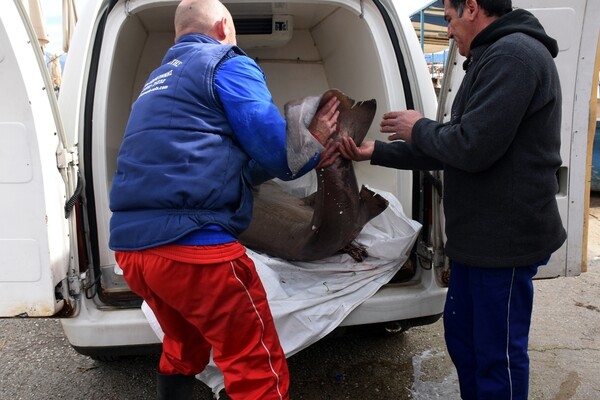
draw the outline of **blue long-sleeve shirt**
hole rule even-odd
[[[303,175],[315,167],[319,159],[318,154],[314,154],[301,171],[294,175],[289,169],[286,144],[286,122],[273,102],[265,81],[263,73],[254,61],[247,57],[234,57],[223,62],[217,71],[215,79],[215,87],[235,136],[246,153],[260,165],[268,174],[283,180],[290,180]]]

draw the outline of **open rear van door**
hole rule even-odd
[[[73,191],[71,185],[76,157],[74,152],[65,150],[65,142],[56,100],[48,71],[34,31],[21,0],[3,2],[0,17],[0,137],[0,254],[0,316],[52,316],[59,312],[63,315],[73,314],[74,303],[70,296],[76,294],[75,285],[69,290],[67,280],[70,276],[74,283],[78,282],[77,259],[69,252],[77,238],[69,232],[75,220],[67,203]]]
[[[591,163],[587,159],[588,136],[593,135],[593,125],[590,121],[591,104],[596,100],[596,89],[593,83],[595,71],[600,28],[600,2],[596,0],[513,0],[513,7],[529,10],[539,19],[548,34],[558,41],[559,53],[555,60],[561,80],[562,96],[561,156],[562,165],[558,172],[559,191],[556,196],[560,212],[568,237],[564,245],[553,254],[548,265],[539,269],[538,278],[565,276],[575,276],[585,271],[586,265],[585,243],[588,211],[585,207],[589,189],[586,185],[586,170]],[[438,121],[449,121],[452,101],[464,74],[462,66],[464,59],[451,45],[445,68],[445,75],[438,107]]]

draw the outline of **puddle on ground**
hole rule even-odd
[[[435,363],[436,358],[441,360],[445,355],[445,352],[431,349],[428,349],[412,358],[414,380],[411,391],[412,398],[418,400],[429,400],[437,398],[447,400],[459,400],[460,398],[457,374],[454,368],[450,368],[450,373],[446,376],[442,375],[441,379],[431,380],[427,371],[432,362]]]

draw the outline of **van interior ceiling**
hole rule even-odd
[[[356,100],[377,99],[377,112],[367,137],[382,139],[377,122],[389,107],[391,96],[398,108],[398,94],[390,94],[385,82],[397,82],[394,87],[401,92],[401,80],[396,68],[385,68],[382,54],[393,54],[393,48],[381,16],[375,7],[362,11],[336,3],[226,3],[235,21],[239,21],[238,32],[238,45],[257,61],[264,72],[275,102],[282,112],[286,101],[307,96],[320,95],[330,88],[337,88]],[[108,210],[108,196],[115,167],[117,154],[127,122],[131,105],[138,95],[148,75],[160,63],[165,51],[174,43],[173,19],[175,4],[162,4],[151,7],[140,7],[129,14],[111,12],[107,19],[99,62],[103,67],[99,69],[95,89],[92,156],[93,169],[107,171],[106,175],[94,174],[93,181],[96,210]],[[108,250],[109,215],[97,211],[98,253],[102,288],[101,295],[118,297],[129,290],[121,276],[113,272],[115,264],[113,253]],[[355,166],[359,184],[368,180],[370,186],[394,193],[402,193],[399,189],[407,178],[387,169],[358,164]],[[257,33],[265,19],[275,15],[285,17],[293,32],[286,37],[269,39],[269,33]],[[412,205],[401,198],[406,213],[410,216]],[[365,71],[382,71],[376,75]]]

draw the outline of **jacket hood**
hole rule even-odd
[[[536,39],[542,43],[548,50],[554,59],[558,53],[558,45],[556,40],[547,35],[543,27],[535,16],[527,10],[521,9],[516,9],[495,20],[475,37],[471,45],[471,49],[481,46],[493,43],[503,37],[513,33],[523,33]]]

